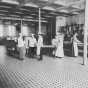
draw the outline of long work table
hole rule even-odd
[[[85,44],[81,42],[76,44],[79,46],[83,46]],[[69,41],[64,41],[64,44],[71,44],[71,42]],[[87,45],[88,45],[88,44],[87,43]]]
[[[51,45],[43,45],[43,48],[55,48],[55,46]]]

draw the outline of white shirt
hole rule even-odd
[[[77,39],[77,35],[76,33],[73,37],[73,42],[77,42],[75,43],[81,42]]]
[[[57,40],[56,39],[52,39],[52,45],[56,46],[57,44]]]
[[[43,46],[43,38],[41,37],[39,37],[37,46],[41,46],[39,47]]]
[[[36,39],[34,38],[30,38],[29,43],[30,48],[31,47],[35,47],[36,41]]]
[[[20,36],[18,39],[18,47],[24,47],[25,42],[23,40]]]
[[[28,37],[26,37],[25,40],[25,45],[27,49],[28,47],[28,40],[29,42]]]

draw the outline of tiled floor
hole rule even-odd
[[[81,65],[82,61],[82,58],[80,57],[76,58],[66,57],[62,59],[56,59],[51,57],[45,56],[44,56],[42,61],[39,61],[35,59],[27,58],[23,61],[18,60],[18,59],[7,56],[6,56],[4,47],[0,47],[0,88],[88,88],[88,67],[86,66]]]

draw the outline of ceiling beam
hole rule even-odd
[[[26,19],[24,17],[23,19],[19,18],[7,17],[0,17],[1,20],[5,20],[3,19],[8,20],[18,20],[19,21],[20,20],[33,22],[38,22],[39,20]],[[40,22],[45,22],[46,23],[48,21],[43,20]]]

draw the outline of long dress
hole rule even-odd
[[[78,56],[78,47],[77,43],[80,42],[77,38],[76,35],[77,37],[76,33],[73,37],[73,44],[74,56]]]
[[[74,50],[73,48],[74,52],[74,56],[78,56],[78,49],[77,42],[73,42],[73,46]]]
[[[64,56],[63,43],[63,37],[60,37],[58,40],[56,52],[55,56],[58,57],[63,58]]]

